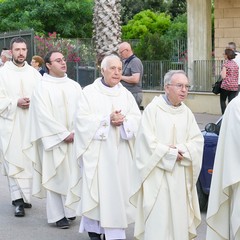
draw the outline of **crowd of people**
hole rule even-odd
[[[48,223],[55,223],[57,228],[68,229],[77,216],[81,216],[79,232],[88,232],[90,240],[113,240],[126,239],[126,230],[130,223],[135,223],[134,238],[142,240],[162,239],[177,240],[188,240],[196,237],[201,218],[196,188],[196,184],[201,167],[203,148],[203,137],[192,112],[183,102],[187,97],[190,83],[186,73],[181,70],[170,70],[164,77],[164,93],[156,96],[148,106],[141,113],[143,66],[140,59],[134,54],[130,44],[126,42],[119,43],[119,52],[105,56],[101,62],[101,77],[82,89],[78,82],[68,78],[66,60],[62,53],[56,50],[48,52],[44,57],[32,56],[31,67],[26,60],[28,49],[25,39],[18,37],[11,39],[9,50],[5,48],[10,57],[0,69],[0,154],[1,170],[8,180],[11,204],[15,206],[14,216],[24,217],[26,208],[32,208],[32,196],[46,199],[46,217]],[[226,68],[232,64],[226,62],[222,69]]]

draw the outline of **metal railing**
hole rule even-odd
[[[208,92],[212,90],[212,84],[217,81],[218,78],[220,74],[223,62],[223,60],[195,60],[193,66],[193,85],[192,90],[195,91],[204,92]]]
[[[163,81],[165,73],[171,70],[183,70],[187,73],[187,63],[182,62],[160,61],[144,61],[143,64],[144,68],[143,85],[143,90],[164,90],[164,83]],[[190,91],[205,92],[211,92],[212,88],[212,84],[216,81],[220,74],[221,68],[223,61],[221,60],[195,60],[193,66],[193,79],[191,84],[192,86]]]
[[[187,65],[182,62],[161,61],[160,61],[143,61],[144,75],[143,74],[142,86],[144,90],[163,90],[164,86],[164,75],[170,70],[186,70],[186,66]]]
[[[164,90],[164,75],[170,70],[183,70],[187,73],[187,63],[182,62],[162,61],[143,61],[144,73],[142,83],[143,90]],[[221,60],[198,60],[194,61],[193,68],[193,79],[191,83],[191,87],[190,91],[201,92],[211,92],[212,88],[212,84],[217,80],[220,74],[221,68],[223,61]],[[75,71],[74,75],[70,75],[70,77],[80,83],[83,87],[93,82],[96,77],[100,76],[99,70],[94,63],[88,66],[83,66],[77,63],[72,63],[68,62],[69,70],[72,69],[71,72]]]

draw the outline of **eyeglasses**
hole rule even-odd
[[[49,62],[54,62],[61,63],[66,62],[66,59],[64,58],[60,59],[62,58],[58,58]]]
[[[127,49],[125,49],[119,52],[121,54],[125,51],[127,51]]]
[[[168,84],[166,85],[174,86],[178,89],[183,89],[184,87],[187,91],[188,90],[192,87],[190,85],[186,85],[178,83],[179,84]]]

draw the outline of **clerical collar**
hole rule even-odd
[[[171,103],[166,94],[164,95],[163,96],[163,97],[167,104],[171,106],[177,107],[181,105],[181,103],[177,106],[175,106]]]
[[[110,87],[107,83],[106,85],[106,81],[105,83],[103,76],[101,79],[102,84],[106,86],[106,87]]]
[[[22,66],[17,65],[14,61],[12,61],[14,65],[16,65],[18,67],[24,67],[25,65],[25,60]]]

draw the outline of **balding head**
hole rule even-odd
[[[131,46],[128,42],[123,42],[119,44],[118,48],[120,57],[123,59],[126,59],[133,55],[133,52]]]

